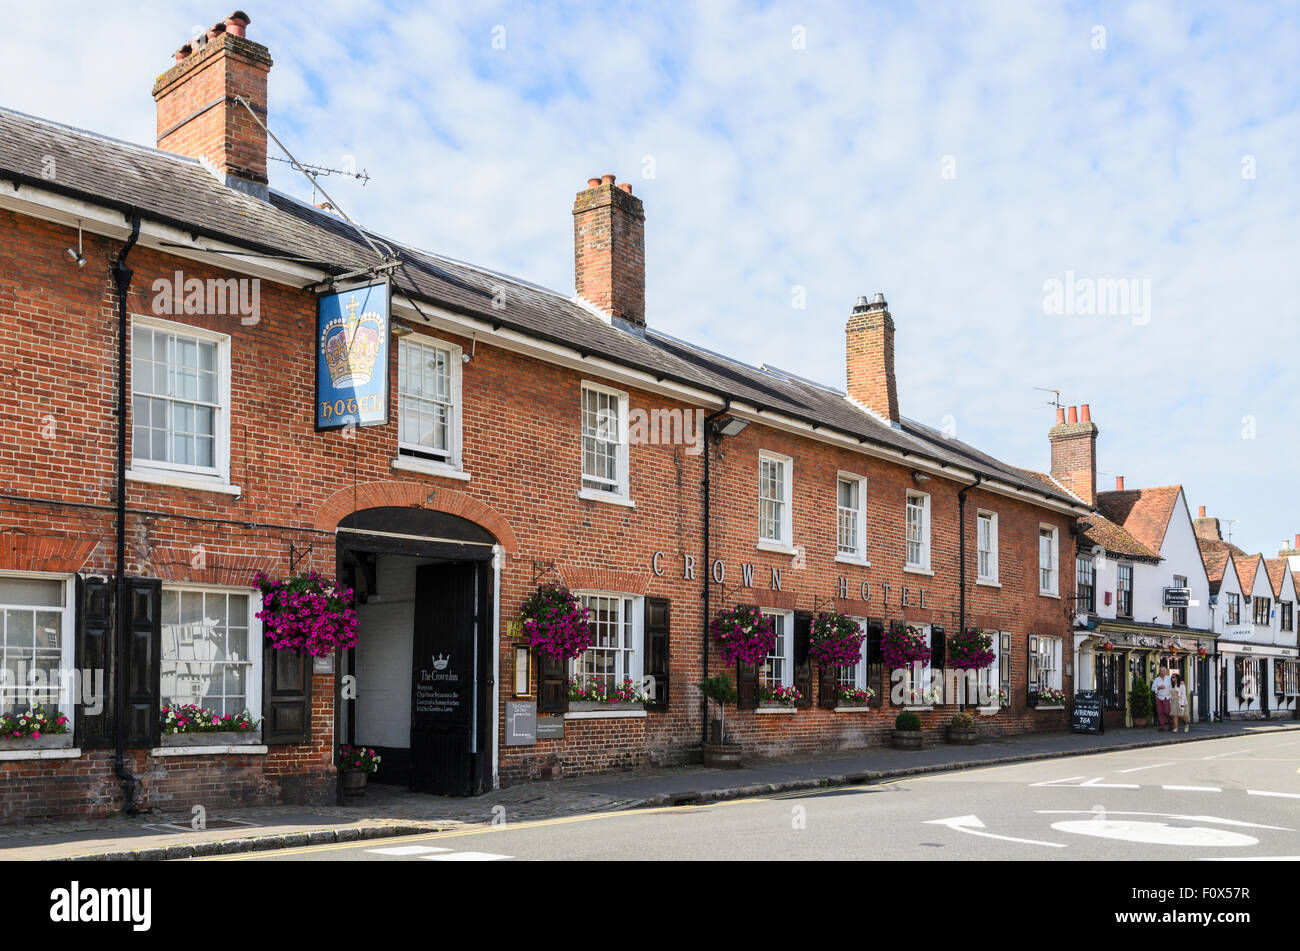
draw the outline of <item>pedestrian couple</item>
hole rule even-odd
[[[1168,729],[1176,733],[1182,720],[1184,732],[1190,732],[1190,713],[1188,701],[1187,690],[1180,673],[1176,671],[1170,674],[1166,666],[1161,666],[1158,676],[1152,684],[1156,700],[1156,707],[1159,730],[1163,732]]]

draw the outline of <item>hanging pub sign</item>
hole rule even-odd
[[[1191,592],[1190,588],[1184,587],[1163,587],[1163,607],[1170,607],[1185,608],[1190,606],[1191,598]]]
[[[316,349],[316,430],[320,431],[355,426],[387,425],[388,419],[390,315],[390,285],[388,280],[318,296],[318,317],[314,345]]]

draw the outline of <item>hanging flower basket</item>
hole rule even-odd
[[[588,621],[589,612],[567,588],[558,584],[541,585],[524,603],[521,610],[521,628],[524,639],[535,649],[562,661],[572,660],[586,651],[594,642]]]
[[[980,628],[976,627],[955,634],[950,637],[948,645],[947,666],[961,670],[983,670],[989,668],[995,660],[992,636]]]
[[[850,618],[837,612],[823,612],[818,615],[811,628],[809,655],[821,669],[838,666],[854,666],[862,660],[862,646],[866,636],[860,625]]]
[[[730,665],[738,662],[756,666],[762,664],[775,648],[775,626],[771,617],[762,614],[758,607],[736,607],[720,613],[711,624],[711,633],[719,648],[724,664]]]
[[[341,588],[314,571],[275,581],[259,573],[256,580],[263,596],[263,609],[255,615],[263,623],[265,636],[271,640],[273,649],[301,651],[314,656],[322,656],[353,647],[357,644],[357,619],[354,607],[354,591],[349,588]]]
[[[895,624],[882,637],[882,658],[886,667],[893,669],[910,667],[915,664],[929,664],[931,653],[925,635],[915,626],[903,624]]]

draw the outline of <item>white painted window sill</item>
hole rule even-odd
[[[996,580],[978,578],[976,583],[981,586],[985,586],[995,588],[1000,588],[1002,587],[1001,583]]]
[[[16,749],[0,751],[0,761],[42,760],[59,759],[75,759],[81,756],[81,748],[60,748],[58,749]]]
[[[639,710],[580,711],[564,712],[564,720],[601,719],[626,718],[646,718],[646,710]]]
[[[863,713],[874,709],[868,705],[849,705],[847,706],[838,706],[834,707],[832,712],[839,713]]]
[[[149,752],[149,756],[156,757],[176,757],[210,755],[259,755],[268,753],[267,745],[241,745],[184,746],[152,748]]]
[[[230,484],[216,477],[206,477],[201,475],[140,468],[129,468],[126,473],[127,480],[133,482],[217,493],[239,497],[242,493],[241,487]]]
[[[853,556],[845,554],[837,553],[834,560],[838,563],[849,564],[866,567],[871,567],[870,563],[865,557],[859,556]]]
[[[904,573],[917,574],[927,576],[934,576],[934,571],[929,569],[916,566],[907,566],[905,565],[903,569]]]
[[[626,496],[611,492],[588,488],[579,489],[578,498],[586,500],[607,503],[632,508],[636,508],[636,503]]]
[[[982,706],[976,708],[978,713],[982,715],[989,716],[994,715],[1000,712],[1001,708],[1000,706]]]
[[[431,461],[416,458],[399,456],[391,462],[391,468],[399,470],[414,472],[444,478],[466,481],[472,480],[470,474],[452,466]]]
[[[797,548],[766,540],[759,540],[756,545],[757,550],[794,556],[797,552]]]
[[[754,712],[767,715],[773,714],[778,715],[786,714],[791,716],[795,713],[797,708],[791,706],[778,705],[769,707],[759,706]]]
[[[920,705],[904,704],[902,709],[906,711],[920,712],[931,711],[935,708],[931,705]]]
[[[1048,711],[1065,710],[1065,705],[1049,705],[1039,704],[1034,709],[1041,711]]]
[[[1051,598],[1056,599],[1061,599],[1059,593],[1050,591],[1042,591],[1041,589],[1038,596]]]

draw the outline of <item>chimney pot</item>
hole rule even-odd
[[[1199,506],[1198,515],[1199,518],[1207,518],[1206,506],[1202,505]]]
[[[1068,423],[1075,424],[1079,422],[1078,413],[1078,408],[1075,406],[1070,406],[1068,410]]]
[[[1300,534],[1295,535],[1295,548],[1300,550]]]
[[[886,306],[886,300],[882,292],[876,292],[872,299],[872,305]]]
[[[1066,421],[1065,408],[1063,407],[1058,407],[1056,411],[1056,421],[1057,425],[1064,425]]]
[[[1080,409],[1080,418],[1082,422],[1091,422],[1090,413],[1090,408],[1089,404],[1081,404]]]
[[[246,27],[251,21],[247,15],[241,11],[236,11],[225,19],[224,24],[227,31],[233,35],[240,37],[246,37]]]
[[[1124,482],[1124,476],[1116,476],[1116,491],[1124,491],[1125,487]]]
[[[616,176],[612,174],[604,174],[601,178],[601,184],[613,185],[616,181]]]
[[[601,179],[597,177],[593,177],[588,179],[588,187],[593,188],[598,187],[601,183]]]
[[[619,189],[623,191],[627,194],[632,194],[632,187],[630,183],[623,183],[618,186]]]

